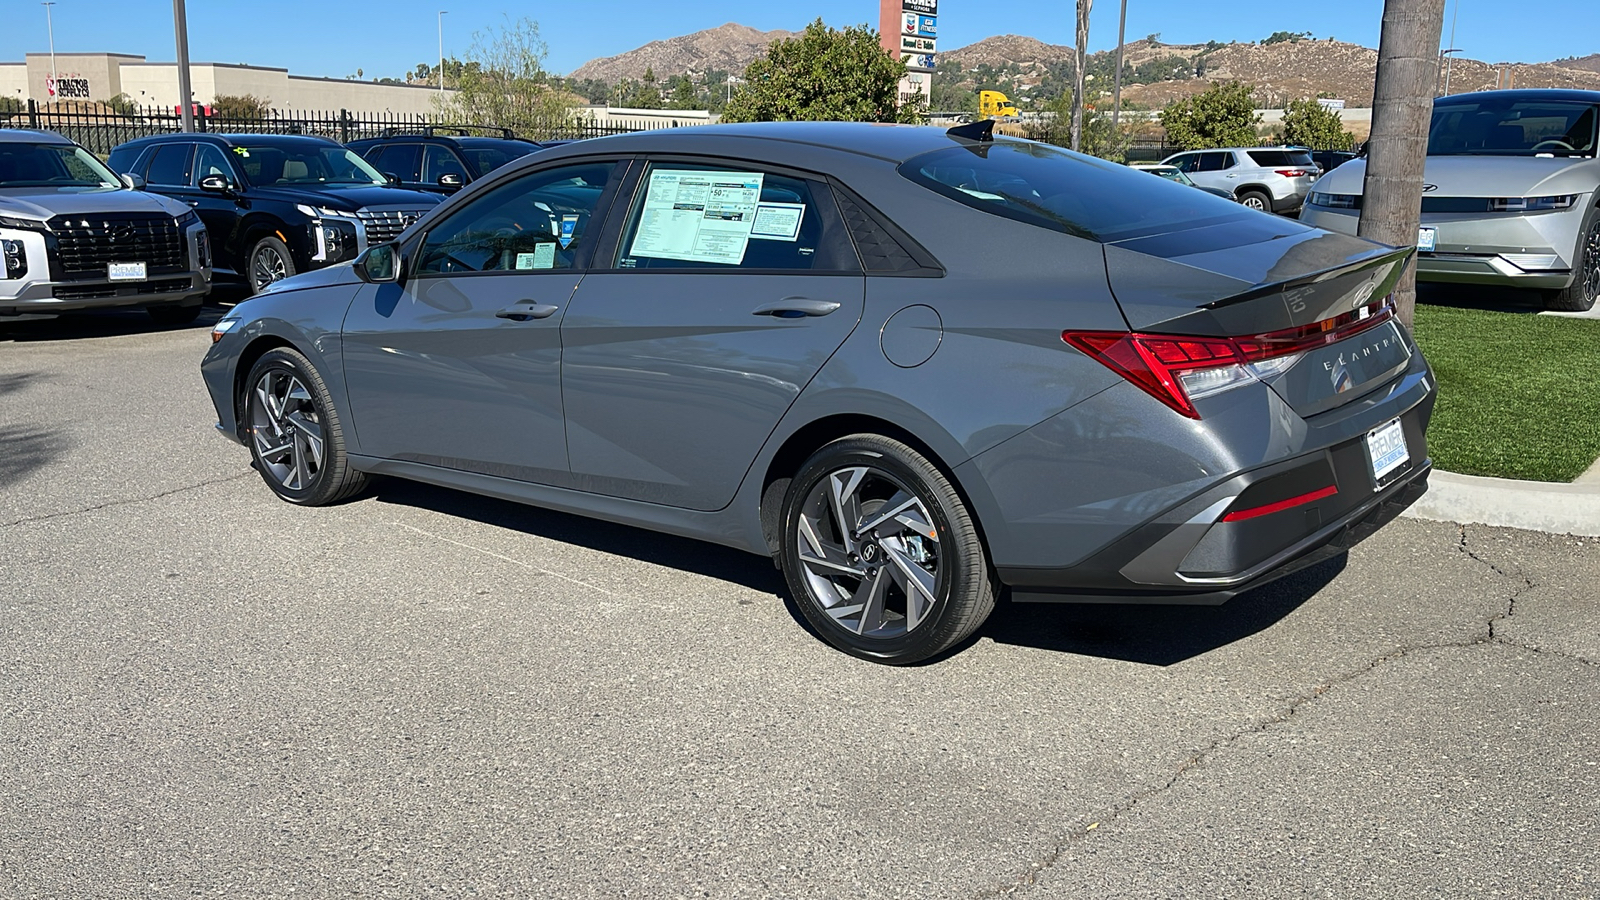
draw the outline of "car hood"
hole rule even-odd
[[[1424,183],[1435,187],[1425,194],[1430,197],[1520,197],[1592,192],[1600,180],[1600,160],[1554,157],[1469,156],[1433,156],[1426,160]],[[1319,180],[1316,188],[1320,193],[1362,195],[1367,159],[1357,159],[1342,165]]]
[[[398,188],[378,186],[329,186],[299,185],[293,186],[276,185],[254,189],[257,195],[305,205],[353,211],[367,207],[401,207],[414,209],[429,208],[439,203],[442,198],[435,194]]]
[[[56,215],[86,215],[131,212],[159,213],[179,217],[190,210],[185,204],[159,195],[122,188],[100,187],[91,188],[73,187],[44,188],[28,187],[0,189],[0,214],[32,219],[47,220]]]
[[[308,271],[288,277],[273,283],[258,293],[257,296],[280,293],[297,290],[335,286],[346,284],[355,285],[361,283],[354,271],[352,263],[346,262]]]

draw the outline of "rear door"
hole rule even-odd
[[[366,158],[369,163],[382,174],[396,177],[403,187],[416,189],[419,185],[418,171],[419,167],[420,145],[413,143],[393,143],[376,146],[370,149]]]
[[[630,205],[619,204],[603,250],[609,256],[585,277],[562,324],[562,385],[574,486],[597,493],[700,510],[720,509],[731,500],[753,459],[789,407],[862,317],[865,280],[828,186],[809,176],[746,162],[693,162],[657,159],[637,178]]]
[[[1238,187],[1238,171],[1229,171],[1235,168],[1234,154],[1229,151],[1206,151],[1199,154],[1193,169],[1188,172],[1192,181],[1199,185],[1222,189],[1233,193]]]

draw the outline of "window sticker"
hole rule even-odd
[[[752,231],[764,176],[760,173],[745,172],[653,169],[646,197],[629,256],[736,265],[742,262]]]
[[[556,243],[536,243],[533,252],[520,252],[516,254],[515,263],[515,268],[519,270],[538,269],[549,269],[554,268]]]
[[[797,241],[806,206],[799,203],[760,203],[757,207],[751,233],[753,239]]]
[[[562,249],[568,249],[575,238],[575,230],[580,217],[575,214],[567,214],[562,216],[560,224],[559,241]]]

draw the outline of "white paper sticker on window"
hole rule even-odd
[[[751,234],[754,239],[793,241],[797,240],[806,205],[797,203],[760,203],[757,208]]]
[[[751,234],[764,177],[761,173],[659,169],[652,171],[645,201],[629,256],[736,265],[742,262]]]
[[[516,254],[515,263],[515,268],[519,270],[538,269],[549,269],[554,268],[556,243],[537,243],[533,252],[520,252]]]

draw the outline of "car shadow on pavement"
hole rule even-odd
[[[787,593],[782,576],[768,558],[709,543],[575,515],[396,478],[377,479],[366,494],[382,503],[409,506],[675,569],[696,573],[780,597]]]
[[[1343,571],[1347,557],[1344,553],[1243,594],[1220,606],[1040,604],[1003,602],[979,634],[996,642],[1167,667],[1232,643],[1271,627],[1309,600]]]

